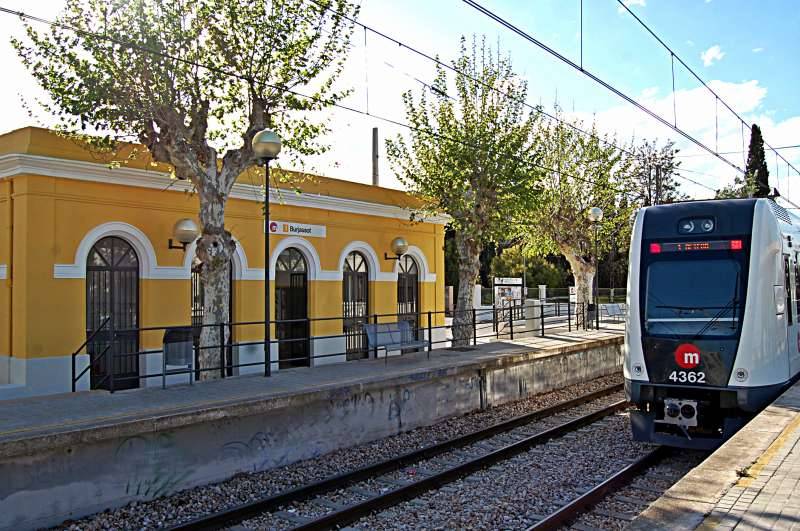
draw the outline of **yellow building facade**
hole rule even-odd
[[[122,324],[139,328],[188,325],[192,322],[194,245],[182,250],[168,246],[176,222],[184,217],[197,221],[198,199],[186,182],[171,180],[164,170],[134,161],[115,169],[73,141],[41,128],[26,128],[0,136],[0,398],[70,391],[75,361],[78,373],[90,363],[85,349],[73,359],[72,355],[97,325],[96,320],[124,305],[130,319]],[[305,314],[309,318],[330,318],[309,323],[308,366],[360,357],[347,355],[346,321],[340,317],[354,309],[361,315],[414,313],[419,335],[426,335],[428,311],[435,327],[444,323],[444,219],[409,222],[414,199],[400,191],[315,176],[300,184],[302,191],[271,189],[270,284],[272,318]],[[250,175],[239,178],[226,205],[226,226],[238,243],[232,263],[232,322],[264,321],[264,224],[261,183]],[[134,369],[140,377],[130,387],[162,384],[161,379],[143,378],[160,370],[164,330],[142,331],[129,338],[141,354]],[[236,343],[252,343],[235,348],[233,362],[250,366],[233,373],[264,372],[263,325],[234,326]],[[346,299],[347,272],[355,272],[367,289],[358,305]],[[405,237],[410,248],[401,260],[391,260],[391,240]],[[286,292],[281,280],[288,274],[302,283],[305,291]],[[278,345],[272,345],[271,370],[284,370]],[[92,387],[91,371],[77,383],[78,390]]]

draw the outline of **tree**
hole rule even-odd
[[[761,131],[758,125],[753,124],[751,130],[751,134],[748,153],[747,163],[745,171],[746,178],[751,185],[753,192],[753,197],[766,197],[770,194],[771,190],[769,183],[769,174],[764,149],[764,143]]]
[[[491,265],[491,272],[493,276],[519,278],[525,273],[525,283],[530,293],[541,284],[546,285],[550,288],[558,288],[565,287],[568,275],[566,271],[558,267],[543,257],[530,254],[521,244],[507,249],[493,259]]]
[[[594,228],[587,217],[588,210],[596,205],[604,210],[603,219],[598,228],[599,252],[603,253],[608,250],[612,236],[622,239],[630,229],[634,205],[624,196],[631,186],[631,172],[633,161],[613,145],[612,139],[606,136],[601,137],[593,126],[590,135],[580,133],[563,120],[543,126],[539,134],[544,166],[553,169],[547,171],[543,184],[544,189],[540,208],[531,211],[527,223],[519,228],[532,252],[539,255],[560,254],[567,260],[574,278],[578,303],[592,301],[591,288],[595,273],[596,260]],[[582,128],[582,123],[574,122],[575,127]]]
[[[642,207],[669,203],[686,199],[686,196],[679,191],[679,185],[674,177],[681,161],[676,161],[675,157],[679,150],[674,148],[674,142],[670,141],[659,148],[657,141],[650,142],[646,140],[635,149],[636,163],[632,171],[634,187],[633,192],[639,196],[639,203]]]
[[[295,157],[317,153],[326,149],[315,140],[327,130],[324,122],[315,122],[311,115],[347,94],[332,87],[341,72],[353,25],[327,7],[354,17],[358,9],[345,0],[320,0],[319,5],[301,0],[137,0],[110,2],[106,0],[67,0],[66,9],[47,33],[26,26],[28,41],[12,40],[21,59],[51,99],[42,103],[45,111],[59,119],[61,128],[75,133],[90,130],[102,136],[95,144],[113,148],[121,138],[143,143],[151,160],[172,165],[175,177],[191,181],[199,197],[202,234],[197,242],[197,257],[203,262],[202,277],[205,286],[204,325],[224,322],[228,313],[229,280],[226,272],[235,244],[225,225],[225,205],[237,177],[255,162],[250,143],[256,132],[267,127],[277,130]],[[221,366],[220,349],[202,349],[199,362],[201,370]],[[200,341],[204,346],[224,343],[215,325],[204,327]],[[306,87],[311,93],[311,98],[298,97],[294,91]],[[219,371],[202,370],[203,377],[214,377]]]
[[[510,221],[529,208],[536,195],[536,175],[528,162],[535,154],[533,140],[538,115],[526,111],[524,103],[527,92],[527,84],[513,73],[510,58],[504,58],[474,38],[470,49],[462,37],[459,57],[451,63],[458,73],[450,86],[445,69],[439,66],[430,92],[424,91],[416,98],[411,91],[402,94],[407,117],[412,128],[407,138],[399,136],[386,142],[388,156],[401,182],[426,203],[420,212],[442,212],[450,215],[458,259],[458,289],[453,327],[454,345],[466,345],[471,338],[471,315],[466,311],[473,307],[473,287],[479,271],[481,250],[487,242],[501,240]]]
[[[754,123],[751,132],[747,162],[744,176],[737,175],[734,179],[734,183],[717,191],[716,195],[717,199],[733,198],[766,197],[770,195],[769,174],[763,144],[763,138],[760,128]]]

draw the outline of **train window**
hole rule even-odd
[[[650,264],[647,273],[645,316],[647,333],[655,335],[682,335],[727,336],[736,334],[739,328],[743,304],[745,279],[741,273],[741,266],[738,261],[729,259],[698,259],[694,260],[675,260],[657,261]]]
[[[793,324],[793,315],[791,302],[792,290],[790,265],[789,256],[784,254],[784,281],[786,300],[786,312],[788,325]]]

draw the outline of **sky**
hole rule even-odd
[[[583,67],[707,145],[721,152],[736,152],[723,156],[742,168],[750,132],[723,106],[723,101],[747,121],[761,126],[766,141],[774,147],[800,144],[800,70],[797,58],[800,54],[800,13],[794,0],[625,0],[627,5],[721,98],[721,103],[676,60],[673,86],[671,55],[615,0],[583,0],[582,40],[581,33],[580,0],[482,0],[478,2],[576,63],[581,63],[581,39]],[[448,62],[457,56],[460,36],[485,36],[487,42],[511,58],[515,71],[528,82],[528,101],[551,110],[556,102],[570,115],[615,136],[620,143],[644,139],[675,140],[682,163],[680,174],[703,185],[680,179],[682,190],[691,197],[712,197],[715,189],[732,183],[736,171],[569,66],[459,0],[363,0],[359,21],[408,45]],[[326,113],[332,131],[324,139],[331,149],[327,154],[307,160],[307,169],[323,175],[361,182],[371,182],[371,129],[378,126],[381,139],[407,134],[406,130],[379,118],[406,123],[400,94],[409,89],[417,96],[434,77],[434,64],[407,49],[357,27],[348,63],[339,85],[354,90],[344,104],[371,113],[371,117],[337,108]],[[28,125],[49,126],[53,121],[39,113],[29,116],[20,101],[32,102],[41,93],[9,44],[8,37],[22,34],[19,18],[0,13],[0,67],[6,75],[0,90],[5,109],[0,116],[0,133]],[[800,175],[767,152],[771,184],[793,202],[800,204]],[[64,0],[0,0],[0,6],[52,19],[63,6]],[[383,186],[402,187],[392,172],[381,141],[380,181]],[[800,148],[779,151],[800,169]]]

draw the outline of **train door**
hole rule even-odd
[[[784,254],[784,275],[785,297],[785,312],[787,328],[787,343],[786,354],[788,358],[787,369],[791,369],[800,343],[799,328],[797,322],[798,313],[796,293],[797,285],[796,271],[795,270],[797,263],[794,259],[793,255],[788,254]]]
[[[794,334],[790,333],[788,339],[789,367],[791,376],[800,371],[800,323],[797,322],[800,317],[800,253],[794,253],[794,262],[793,266],[794,280],[793,286],[795,317],[793,322],[794,326]]]

